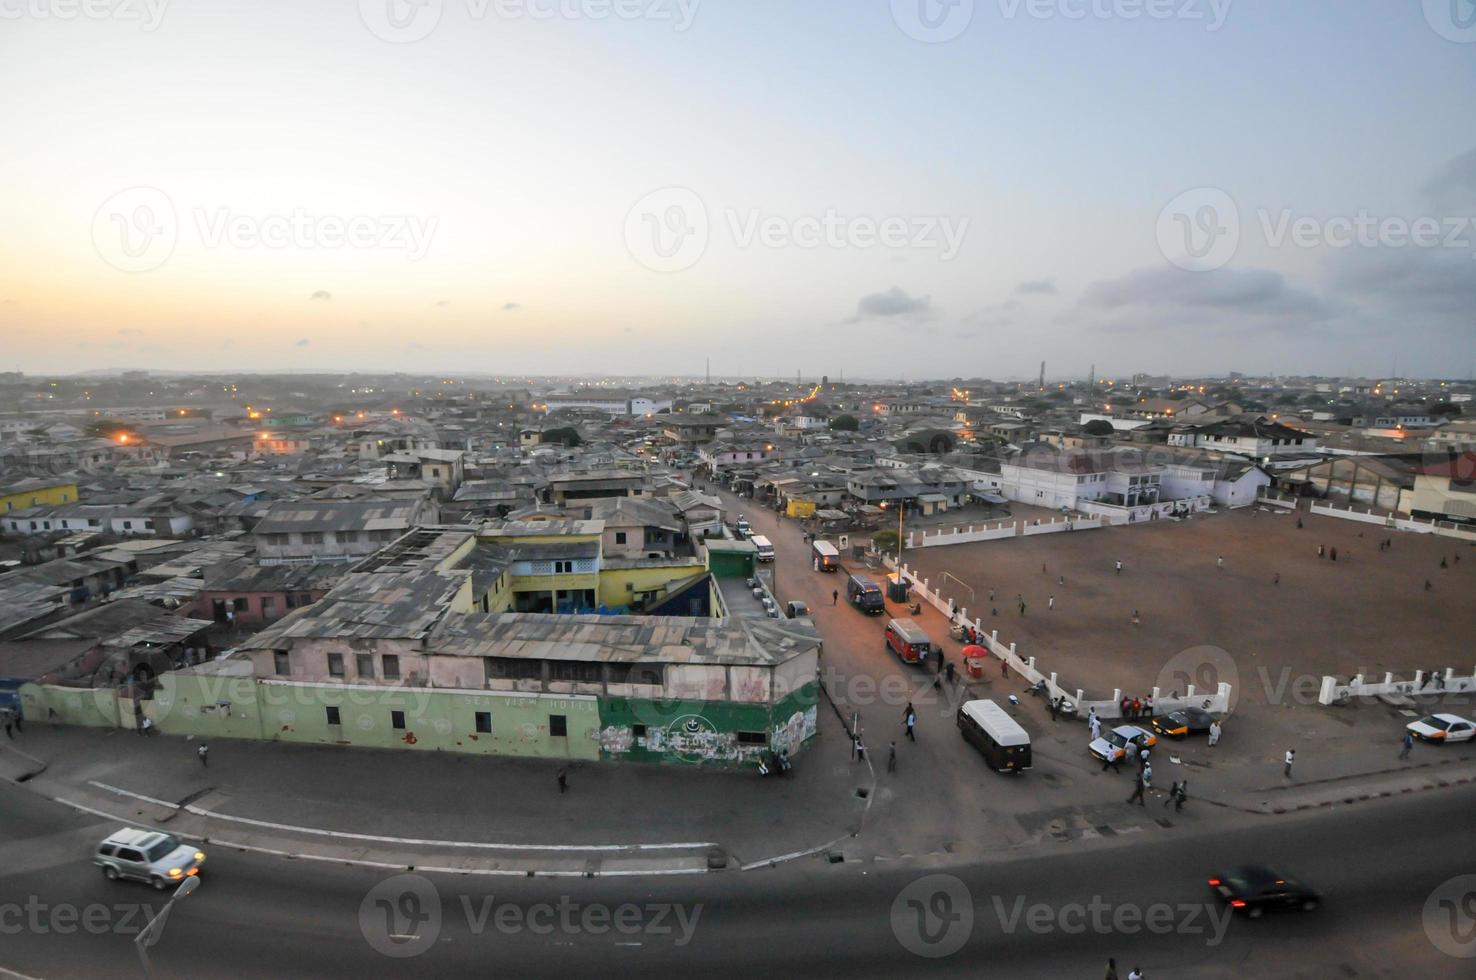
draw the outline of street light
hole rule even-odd
[[[175,901],[187,897],[199,887],[200,879],[196,874],[185,878],[158,914],[139,932],[134,941],[145,975],[151,976],[151,966],[146,950],[147,948],[160,940],[164,924]]]

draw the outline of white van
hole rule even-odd
[[[760,562],[770,562],[774,561],[775,553],[773,545],[767,537],[760,535],[754,535],[750,540],[757,550],[757,560]]]
[[[1006,712],[990,699],[967,701],[957,711],[957,723],[963,737],[981,752],[990,766],[997,772],[1018,773],[1032,768],[1031,743],[1028,733]]]

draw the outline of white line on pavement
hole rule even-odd
[[[132,792],[97,781],[90,781],[89,785],[120,795],[132,798],[170,809],[177,810],[181,808],[179,804]]]

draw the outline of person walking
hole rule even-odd
[[[1171,788],[1164,801],[1163,808],[1167,809],[1169,805],[1175,801],[1180,790],[1180,783],[1177,781],[1173,781]]]
[[[1136,626],[1140,625],[1141,621],[1138,609],[1134,609],[1132,616],[1132,625]]]
[[[909,702],[905,711],[904,720],[906,734],[909,740],[915,742],[915,731],[916,714],[912,704]]]
[[[1326,546],[1319,544],[1317,553],[1319,558],[1325,558],[1325,547]]]
[[[1116,964],[1114,958],[1109,957],[1105,980],[1119,980]]]
[[[1049,700],[1049,709],[1051,720],[1058,723],[1058,717],[1060,705],[1059,698],[1053,698]]]
[[[956,680],[956,671],[953,663],[950,661],[946,663],[945,670],[945,675],[950,686],[954,685]]]
[[[1222,555],[1217,556],[1216,566],[1219,570],[1223,571],[1224,567],[1224,560]]]
[[[1398,757],[1401,761],[1409,758],[1413,747],[1413,738],[1410,732],[1406,731],[1403,736],[1401,750]]]
[[[202,767],[208,767],[208,745],[202,743],[197,750],[197,755]]]
[[[1144,698],[1143,703],[1143,718],[1152,719],[1154,715],[1154,709],[1152,696],[1151,695]]]
[[[1054,596],[1052,593],[1048,598],[1048,609],[1053,611],[1054,605]]]
[[[1432,591],[1432,584],[1430,580],[1426,579],[1424,583],[1424,591]]]
[[[1219,740],[1221,732],[1221,726],[1219,720],[1213,720],[1209,727],[1207,744],[1210,748],[1216,746]]]
[[[1288,779],[1292,778],[1292,773],[1295,756],[1294,750],[1288,749],[1285,754],[1284,759],[1284,776]]]
[[[1180,814],[1187,799],[1187,779],[1180,782],[1174,796],[1175,812]]]
[[[1440,569],[1446,569],[1449,567],[1446,558],[1442,556],[1440,563]]]
[[[1107,757],[1103,761],[1102,771],[1106,771],[1110,768],[1112,772],[1117,773],[1121,771],[1120,766],[1124,753],[1119,753],[1109,745]]]
[[[1138,762],[1141,769],[1147,769],[1151,770],[1151,766],[1149,761],[1150,755],[1150,750],[1144,747],[1139,750],[1138,757]]]
[[[1058,576],[1058,587],[1064,587],[1064,575]]]
[[[14,724],[12,712],[7,708],[0,715],[0,722],[3,722],[3,726],[7,738],[13,740],[14,736],[13,731]]]
[[[1332,562],[1336,562],[1338,559],[1338,551],[1336,547],[1332,547],[1329,553],[1329,557]]]
[[[1130,805],[1136,801],[1141,806],[1146,806],[1145,799],[1146,792],[1149,788],[1149,773],[1145,770],[1139,773],[1135,781],[1135,786],[1132,795],[1125,801]]]
[[[1273,580],[1273,585],[1279,586],[1280,580],[1280,576],[1279,571],[1274,573]]]
[[[887,765],[887,771],[894,774],[897,770],[897,752],[895,739],[889,743],[889,755]]]
[[[1122,563],[1120,559],[1115,562],[1115,571],[1118,576],[1120,576],[1122,569]]]
[[[1026,603],[1022,598],[1019,603],[1019,614],[1023,617],[1026,613]]]
[[[567,775],[567,767],[559,769],[556,776],[560,794],[566,793],[568,788]]]
[[[1095,740],[1100,737],[1101,725],[1100,719],[1097,715],[1094,706],[1089,711],[1087,721],[1091,735],[1091,739]]]
[[[838,590],[833,590],[832,595],[832,605],[834,606],[838,604]]]

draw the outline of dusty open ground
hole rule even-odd
[[[1462,542],[1426,535],[1394,532],[1392,550],[1379,551],[1380,528],[1302,513],[1303,529],[1296,528],[1296,516],[1247,510],[1198,518],[910,551],[906,561],[924,577],[999,628],[1001,637],[1061,676],[1062,683],[1100,695],[1115,687],[1146,694],[1166,670],[1183,678],[1182,667],[1202,684],[1220,677],[1236,682],[1241,704],[1283,703],[1294,697],[1304,702],[1319,676],[1452,667],[1467,674],[1476,664],[1470,641],[1476,621],[1476,549]],[[1230,657],[1212,652],[1183,653],[1199,646],[1221,647]],[[1025,597],[1026,615],[1019,614],[1017,593]],[[1318,558],[1318,545],[1325,546],[1330,557]],[[1300,683],[1300,696],[1286,686]]]

